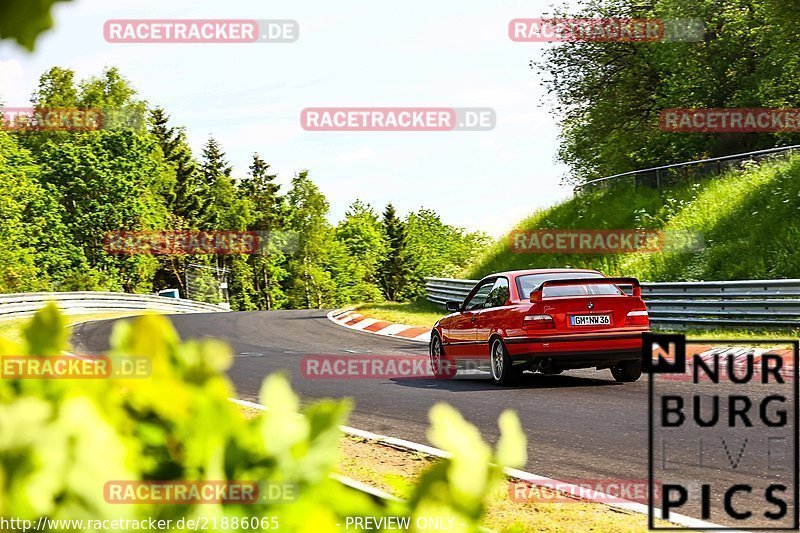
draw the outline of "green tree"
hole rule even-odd
[[[0,132],[0,248],[3,252],[0,256],[0,292],[46,291],[60,281],[64,271],[82,262],[82,255],[79,249],[73,245],[62,222],[63,210],[56,200],[55,191],[39,182],[40,169],[30,152],[20,146],[9,133]]]
[[[798,10],[788,10],[782,0],[656,0],[647,4],[631,0],[591,0],[577,13],[564,15],[583,17],[615,17],[675,19],[696,18],[705,24],[705,37],[698,42],[611,42],[567,43],[550,48],[539,67],[545,76],[548,90],[555,95],[554,113],[560,121],[562,135],[558,158],[570,166],[576,182],[636,169],[710,156],[722,155],[800,142],[799,133],[670,133],[659,130],[660,110],[672,108],[774,107],[791,108],[800,106],[800,82],[794,74],[800,62],[795,52],[800,46],[800,33],[795,30],[798,19]]]
[[[390,202],[383,213],[383,225],[388,245],[387,255],[380,265],[380,284],[386,298],[391,301],[396,301],[406,286],[410,273],[410,266],[406,249],[406,234],[404,222],[397,216],[394,206]]]
[[[408,215],[405,222],[406,236],[406,248],[412,270],[402,298],[411,299],[424,296],[425,277],[461,277],[463,271],[491,241],[489,236],[481,232],[468,232],[461,228],[455,227],[444,223],[435,211],[427,209],[421,209]]]
[[[49,107],[72,107],[77,106],[78,100],[78,92],[75,82],[75,75],[72,70],[55,66],[40,76],[38,86],[31,98],[32,103],[38,108]]]
[[[74,285],[87,288],[136,291],[152,291],[152,279],[158,264],[156,258],[140,255],[109,255],[104,249],[104,235],[108,231],[163,228],[167,218],[164,197],[172,186],[172,176],[153,137],[145,131],[123,129],[103,130],[82,132],[30,132],[19,136],[20,141],[36,155],[41,166],[40,181],[56,192],[55,196],[63,207],[63,220],[72,241],[81,248],[89,267],[75,266],[73,273],[64,276],[66,286]],[[74,98],[76,105],[97,106],[114,106],[120,109],[142,109],[144,103],[136,98],[136,92],[115,69],[108,69],[100,76],[87,79],[75,89],[74,75],[66,69],[54,68],[43,75],[33,101],[40,107],[70,104]]]
[[[158,142],[164,162],[171,169],[173,185],[166,198],[167,207],[171,214],[166,227],[178,231],[188,231],[196,224],[201,208],[197,164],[194,159],[186,137],[185,128],[169,125],[170,117],[163,108],[157,107],[150,112],[150,132]],[[185,293],[184,281],[187,257],[180,255],[170,255],[159,258],[161,266],[156,276],[156,288],[178,287]]]
[[[332,242],[332,232],[326,218],[330,206],[324,195],[308,176],[308,171],[302,171],[292,179],[291,188],[287,194],[288,214],[287,227],[297,235],[297,245],[288,264],[289,271],[287,293],[290,307],[321,308],[326,302],[331,301],[336,288],[330,273],[325,268],[325,257]]]
[[[231,175],[232,169],[221,146],[214,138],[210,137],[203,149],[200,167],[200,192],[203,196],[201,201],[203,206],[199,221],[199,229],[211,231],[244,231],[252,224],[253,218],[250,199],[241,196]],[[253,283],[252,267],[243,258],[226,254],[218,254],[215,259],[217,268],[226,268],[230,273],[230,302],[233,310],[245,310],[254,309],[256,305]]]
[[[281,282],[287,277],[285,248],[289,243],[286,235],[282,230],[286,224],[285,201],[279,194],[280,187],[275,181],[278,176],[269,172],[270,166],[255,152],[250,168],[250,177],[239,182],[239,191],[251,200],[253,212],[253,221],[248,229],[259,231],[261,246],[260,253],[251,256],[250,262],[253,278],[253,284],[258,308],[269,310],[280,307],[286,298]]]
[[[374,301],[383,300],[382,292],[379,286],[378,268],[388,251],[387,239],[379,217],[371,206],[357,199],[348,208],[344,218],[337,226],[335,232],[336,243],[329,250],[331,257],[328,262],[337,286],[338,304]]]

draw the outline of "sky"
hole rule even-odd
[[[267,2],[260,0],[77,0],[55,6],[55,28],[41,36],[32,55],[9,41],[0,42],[0,98],[10,107],[26,106],[42,72],[55,65],[75,69],[78,78],[100,74],[105,66],[117,66],[145,101],[166,108],[174,125],[184,125],[196,155],[212,133],[222,145],[237,176],[245,176],[253,152],[258,152],[278,174],[284,190],[296,172],[306,169],[331,203],[330,221],[341,220],[349,204],[358,198],[380,210],[391,201],[401,214],[424,207],[437,211],[445,222],[501,237],[526,215],[571,196],[571,189],[559,183],[569,170],[555,161],[559,131],[538,73],[529,66],[551,43],[513,43],[507,35],[508,22],[515,18],[534,18],[551,13],[551,0],[504,0],[501,5],[480,0],[407,0],[401,4],[346,0],[341,1]],[[122,44],[105,42],[102,25],[109,19],[156,19],[293,19],[299,23],[299,39],[292,43],[203,44]],[[498,124],[490,131],[369,132],[304,131],[300,125],[300,111],[306,107],[489,107],[495,110]]]

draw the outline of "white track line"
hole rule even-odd
[[[341,430],[348,435],[366,439],[391,446],[418,452],[437,457],[446,458],[451,455],[443,450],[423,444],[378,434],[346,426],[340,426]],[[504,472],[508,477],[532,483],[541,486],[558,486],[564,488],[563,492],[571,495],[582,494],[581,487],[517,469],[505,468]],[[594,491],[595,497],[591,498],[576,498],[601,504],[613,508],[648,515],[649,511],[648,506],[644,504],[623,499]],[[724,528],[722,526],[676,513],[670,513],[669,522],[688,528]],[[259,410],[268,410],[265,406],[254,402],[232,398],[231,401],[239,405]],[[663,519],[662,509],[652,508],[656,518]],[[731,533],[738,533],[736,529],[725,530]]]

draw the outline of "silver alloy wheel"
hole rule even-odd
[[[499,381],[503,374],[503,369],[504,349],[501,341],[495,340],[492,346],[491,357],[491,370],[492,376],[495,381]]]
[[[441,371],[441,362],[442,364],[441,355],[441,342],[438,337],[439,336],[434,336],[432,341],[431,348],[431,364],[433,373],[438,376]]]

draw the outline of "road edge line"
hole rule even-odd
[[[420,443],[383,435],[347,426],[339,426],[346,435],[366,439],[390,446],[422,453],[441,458],[448,458],[452,455],[443,450]],[[592,498],[578,497],[577,499],[607,506],[613,508],[648,515],[649,511],[647,504],[625,500],[602,493],[595,492],[596,496]],[[561,486],[569,489],[572,494],[581,494],[580,487],[572,484],[563,482],[517,469],[509,468],[504,468],[504,473],[510,478],[533,483],[545,487],[549,484]],[[669,519],[664,519],[661,509],[655,508],[657,518],[679,525],[690,528],[722,528],[722,526],[676,513],[671,513]],[[259,410],[268,410],[265,406],[252,401],[230,398],[232,402],[238,405]],[[618,500],[617,502],[601,501],[605,498]],[[738,533],[735,529],[725,530],[731,533]]]

